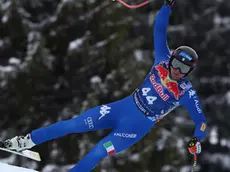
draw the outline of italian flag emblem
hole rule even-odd
[[[115,153],[115,149],[114,146],[111,141],[109,141],[103,144],[103,145],[105,148],[109,156],[110,155],[111,155]]]

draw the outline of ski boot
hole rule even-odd
[[[29,149],[35,146],[35,144],[32,140],[30,134],[25,135],[27,136],[17,136],[11,139],[6,140],[4,143],[4,145],[7,149],[14,150],[19,151],[17,152]]]

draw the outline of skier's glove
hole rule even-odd
[[[166,3],[169,7],[173,7],[175,4],[175,0],[165,0],[165,5]]]
[[[188,145],[188,149],[191,154],[197,154],[201,153],[201,144],[199,140],[195,137],[194,137],[189,141]]]

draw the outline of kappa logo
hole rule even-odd
[[[112,108],[106,105],[104,105],[100,108],[100,112],[101,116],[99,117],[99,121],[100,120],[106,115],[110,113],[110,111],[108,111]]]
[[[196,93],[196,91],[192,90],[190,90],[189,93],[189,98],[193,97]]]

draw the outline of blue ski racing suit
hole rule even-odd
[[[142,84],[129,96],[121,100],[108,104],[99,106],[88,110],[73,119],[58,122],[49,126],[32,131],[31,138],[35,144],[40,144],[49,140],[53,139],[72,133],[77,133],[107,129],[112,129],[112,132],[96,144],[94,148],[68,172],[89,172],[98,164],[100,160],[111,154],[117,153],[133,145],[145,136],[157,122],[161,120],[168,113],[180,105],[183,105],[188,111],[196,126],[194,136],[201,140],[204,138],[206,131],[206,122],[197,93],[193,88],[190,82],[186,77],[178,81],[170,80],[168,67],[170,52],[167,45],[166,33],[170,14],[170,7],[163,5],[156,18],[154,30],[155,61],[149,73]]]

